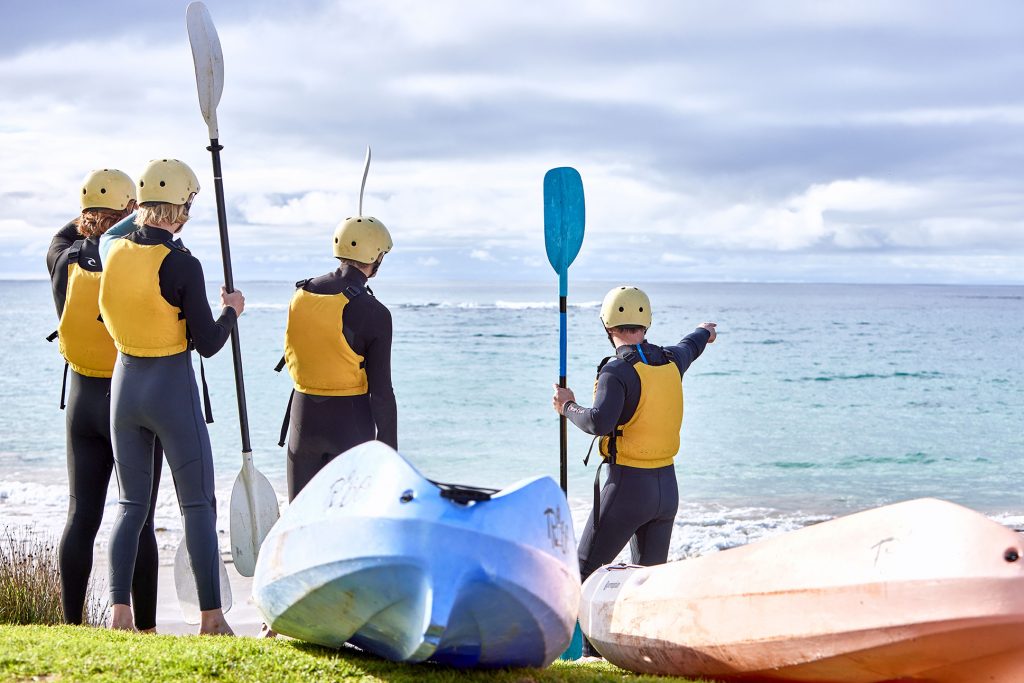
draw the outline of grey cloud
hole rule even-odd
[[[261,197],[273,207],[325,190],[355,194],[346,184],[366,142],[372,143],[379,163],[445,174],[471,167],[473,177],[452,179],[450,200],[487,212],[481,190],[520,182],[535,163],[537,182],[548,165],[578,164],[588,184],[588,208],[636,201],[626,179],[667,198],[661,203],[635,207],[634,229],[652,231],[648,243],[615,244],[608,235],[615,220],[594,211],[580,270],[600,274],[604,254],[615,250],[618,265],[657,277],[763,278],[884,278],[885,269],[902,279],[904,272],[887,254],[922,258],[913,272],[926,279],[940,276],[943,258],[982,268],[980,254],[1021,249],[1023,192],[1017,179],[1024,150],[1024,99],[1019,94],[1024,6],[1007,0],[979,7],[955,2],[730,2],[714,3],[640,2],[626,8],[609,4],[607,17],[583,4],[478,3],[461,15],[458,4],[438,3],[437,32],[400,17],[403,7],[422,12],[417,4],[303,3],[283,11],[276,4],[209,1],[225,47],[227,80],[221,113],[231,225],[253,224],[253,243],[234,249],[239,257],[279,275],[290,260],[260,257],[260,249],[278,249],[247,209],[247,197]],[[19,4],[0,34],[1,93],[43,113],[62,103],[75,109],[51,134],[68,145],[108,122],[146,148],[188,136],[197,163],[204,154],[184,31],[184,3],[132,3],[111,0],[87,6],[68,3],[68,11],[50,21],[41,6]],[[809,233],[784,255],[723,242],[700,223],[739,205],[771,232],[772,218],[798,211],[788,204],[816,186],[855,178],[931,188],[944,196],[910,208],[852,211],[823,206],[821,231]],[[87,80],[88,70],[102,68],[100,43],[76,53],[82,64],[14,62],[11,56],[103,35],[122,55],[145,43],[176,61],[150,65],[160,82],[145,83],[141,69],[125,69],[124,81]],[[466,251],[465,232],[447,243],[437,201],[406,245],[415,250],[388,258],[394,272],[417,272],[416,259],[436,259],[441,272]],[[409,223],[421,195],[373,184],[375,206],[394,211]],[[498,261],[523,263],[536,247],[513,230],[487,247]],[[458,216],[483,231],[527,224],[537,216]],[[316,264],[319,242],[294,236],[306,226],[288,230],[288,247]],[[38,226],[56,218],[58,210],[39,208],[24,219]],[[338,216],[306,217],[329,228],[346,209],[339,205]],[[197,208],[197,221],[213,215],[209,204]],[[651,253],[696,259],[663,262]],[[824,256],[829,267],[816,267],[811,252]],[[41,205],[25,195],[17,206]],[[950,278],[973,278],[949,268]],[[128,13],[131,22],[110,24]]]

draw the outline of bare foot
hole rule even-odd
[[[133,614],[130,605],[120,604],[114,604],[112,607],[112,612],[110,628],[116,630],[136,631]]]
[[[278,633],[271,629],[269,625],[265,623],[261,624],[261,628],[257,638],[276,638],[278,635]]]
[[[206,610],[201,611],[200,615],[201,619],[199,633],[201,635],[217,635],[234,636],[235,634],[226,621],[221,608]]]

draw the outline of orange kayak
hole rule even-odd
[[[934,499],[920,499],[865,511],[722,552],[650,568],[616,565],[602,567],[584,583],[579,624],[598,651],[614,664],[636,672],[712,678],[724,681],[797,681],[819,683],[871,683],[915,681],[935,683],[1024,683],[1024,536],[960,505]]]

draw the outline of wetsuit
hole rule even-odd
[[[634,466],[610,462],[608,479],[601,491],[598,529],[594,529],[594,515],[592,510],[581,537],[579,547],[580,572],[584,580],[599,567],[612,561],[627,543],[631,544],[632,562],[647,566],[666,562],[674,520],[678,506],[678,487],[674,468],[669,457],[669,463],[654,467]],[[609,435],[635,418],[641,397],[641,379],[634,364],[638,362],[656,367],[675,362],[680,380],[690,365],[703,351],[710,336],[710,331],[700,328],[681,340],[678,345],[663,348],[644,342],[637,347],[623,346],[616,349],[616,357],[600,367],[593,408],[585,408],[574,402],[568,402],[562,411],[582,431],[596,435]],[[679,420],[681,424],[681,396]]]
[[[95,538],[101,523],[109,481],[114,462],[110,434],[110,372],[102,372],[106,377],[85,375],[68,368],[69,387],[66,411],[66,444],[69,487],[69,506],[67,519],[58,549],[61,584],[61,600],[66,623],[81,624],[92,565]],[[159,557],[153,521],[153,511],[158,490],[162,459],[158,442],[151,454],[154,476],[149,496],[150,511],[143,525],[131,588],[136,626],[143,630],[155,627]],[[91,272],[102,272],[97,238],[82,239],[73,220],[54,236],[47,254],[47,261],[58,318],[63,317],[68,291],[69,258],[77,242],[79,248],[73,261],[81,269]]]
[[[219,561],[212,453],[191,359],[191,347],[207,358],[223,347],[237,318],[230,306],[215,321],[208,302],[201,263],[178,242],[172,242],[170,232],[148,226],[110,243],[100,297],[102,316],[119,350],[114,370],[111,395],[114,453],[121,493],[119,512],[110,543],[110,597],[113,604],[127,604],[129,579],[132,574],[139,531],[149,511],[148,491],[153,473],[145,454],[158,437],[172,473],[183,519],[187,549],[195,577],[201,611],[220,608]],[[153,277],[134,280],[139,272],[151,272]]]
[[[326,395],[311,393],[320,389],[295,390],[290,398],[288,438],[287,473],[290,501],[332,458],[357,445],[375,439],[397,449],[397,409],[391,378],[392,319],[389,310],[376,299],[366,286],[367,278],[359,269],[343,264],[337,271],[300,283],[300,289],[312,294],[329,296],[342,295],[346,297],[341,324],[343,339],[324,341],[334,346],[345,345],[360,357],[365,375],[365,388],[354,389],[350,395]],[[289,367],[296,384],[301,387],[294,368],[290,361]],[[296,315],[290,310],[290,324],[294,324]]]

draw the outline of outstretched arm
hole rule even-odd
[[[681,375],[685,372],[689,367],[703,352],[707,344],[713,343],[717,335],[715,328],[716,323],[703,323],[693,332],[684,337],[677,345],[667,347],[673,354]]]

